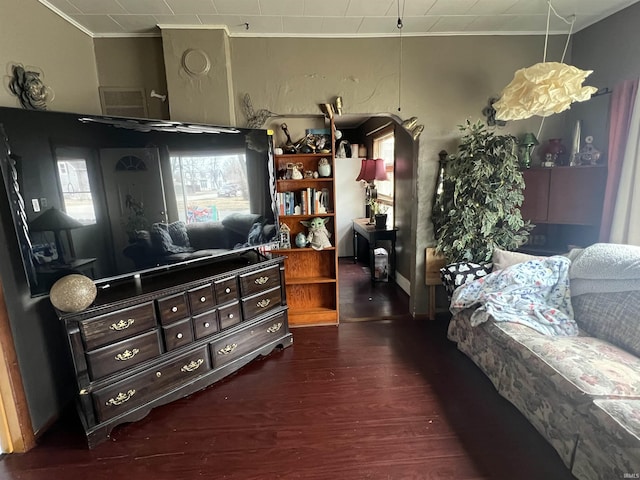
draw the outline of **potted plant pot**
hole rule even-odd
[[[387,214],[375,214],[375,228],[381,230],[382,230],[386,229],[387,219]]]

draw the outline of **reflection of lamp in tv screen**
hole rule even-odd
[[[30,231],[38,232],[51,231],[54,233],[56,249],[58,254],[58,262],[64,264],[75,258],[75,252],[69,230],[85,226],[61,210],[51,207],[36,218],[29,224]],[[67,238],[67,242],[69,246],[69,257],[65,256],[60,235],[60,231],[66,231]]]

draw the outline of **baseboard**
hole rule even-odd
[[[395,274],[395,281],[398,286],[408,295],[410,295],[410,289],[411,285],[410,281],[396,271]]]

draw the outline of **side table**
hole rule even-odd
[[[389,253],[389,278],[395,280],[396,253],[395,248],[397,228],[376,229],[374,225],[368,224],[368,218],[353,219],[354,264],[357,262],[358,246],[358,241],[359,237],[365,238],[369,244],[369,262],[371,273],[371,279],[375,282],[374,267],[374,251],[378,241],[391,241],[391,250]]]

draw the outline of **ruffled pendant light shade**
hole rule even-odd
[[[580,102],[590,99],[598,88],[581,85],[593,71],[585,71],[573,66],[557,62],[541,62],[529,67],[517,70],[512,81],[503,89],[500,100],[492,105],[496,111],[495,118],[504,121],[525,119],[534,116],[546,117],[569,109],[573,102]]]

